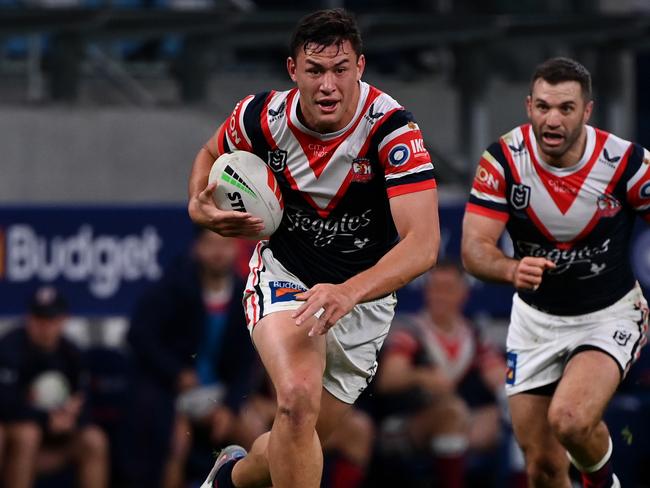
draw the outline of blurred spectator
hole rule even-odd
[[[199,228],[189,255],[182,257],[168,269],[164,277],[138,300],[132,316],[128,338],[134,358],[134,384],[130,448],[132,452],[129,470],[134,486],[164,486],[170,488],[183,486],[188,459],[197,438],[205,438],[204,444],[217,447],[229,441],[248,446],[256,436],[268,428],[265,419],[259,420],[259,405],[251,398],[246,402],[260,371],[246,327],[242,302],[244,283],[234,270],[239,247],[236,239],[226,238],[207,230]],[[210,456],[202,456],[204,460],[211,464]]]
[[[0,339],[0,418],[5,430],[4,487],[23,488],[32,486],[38,473],[57,471],[71,461],[78,466],[78,486],[88,488],[102,488],[107,486],[108,447],[106,437],[102,430],[89,422],[85,405],[86,371],[82,365],[81,352],[62,335],[67,315],[67,302],[53,286],[38,289],[30,300],[24,326],[16,328]]]
[[[650,487],[650,439],[647,434],[650,430],[650,372],[650,354],[644,351],[632,366],[609,405],[605,413],[605,420],[610,429],[613,445],[613,451],[614,463],[621,486],[627,487],[646,488]]]
[[[463,308],[468,295],[468,286],[461,268],[455,263],[441,263],[429,273],[425,293],[425,310],[416,315],[398,317],[388,337],[376,381],[375,389],[381,426],[380,450],[386,455],[402,454],[407,460],[411,453],[427,453],[426,457],[432,460],[438,486],[449,488],[480,485],[492,482],[483,475],[470,481],[466,479],[470,460],[477,454],[495,453],[500,440],[501,412],[498,401],[504,380],[505,364],[502,355],[480,339],[476,329],[463,317]]]
[[[321,487],[326,488],[358,488],[365,485],[374,445],[375,441],[375,428],[372,418],[365,412],[355,406],[347,413],[327,440],[323,445],[324,459],[324,466]]]

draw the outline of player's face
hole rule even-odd
[[[288,57],[287,68],[291,79],[297,84],[300,94],[300,108],[303,121],[307,127],[320,133],[334,132],[346,126],[352,119],[355,114],[360,91],[359,84],[365,65],[364,55],[357,56],[348,40],[339,45],[330,45],[321,50],[322,46],[307,45],[307,49],[299,50],[297,58]]]
[[[428,310],[434,320],[438,319],[442,320],[453,318],[462,313],[468,294],[468,286],[464,278],[459,271],[453,268],[441,267],[443,268],[435,268],[429,273],[427,286],[425,291]]]
[[[555,84],[551,84],[542,79],[538,79],[533,86],[532,94],[528,97],[526,102],[528,115],[537,141],[538,147],[546,161],[552,164],[568,165],[579,162],[584,149],[585,133],[584,125],[588,122],[592,111],[593,101],[586,102],[583,96],[581,86],[577,81],[568,81]]]
[[[49,317],[40,317],[29,315],[26,321],[26,329],[29,336],[33,343],[45,350],[54,350],[57,346],[62,335],[66,317],[65,316]]]
[[[194,255],[201,265],[202,271],[207,277],[218,278],[227,276],[233,272],[234,264],[238,254],[238,249],[236,239],[221,236],[213,232],[203,230],[194,245]]]

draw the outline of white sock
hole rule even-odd
[[[591,466],[587,467],[582,465],[574,459],[572,455],[567,451],[567,455],[572,464],[581,472],[586,473],[592,473],[597,471],[603,467],[607,463],[611,457],[613,449],[613,444],[610,436],[608,439],[609,442],[607,451],[602,459],[597,463]]]
[[[468,440],[466,436],[455,434],[447,434],[434,437],[431,441],[431,448],[436,455],[444,457],[447,456],[455,456],[464,453],[468,447]]]

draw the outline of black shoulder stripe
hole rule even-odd
[[[512,174],[508,160],[506,155],[504,154],[502,146],[499,142],[494,142],[486,149],[492,156],[501,166],[504,172],[504,178],[506,182],[506,186],[512,184],[514,180]]]
[[[249,136],[254,152],[266,160],[267,154],[270,148],[263,133],[260,121],[262,115],[262,111],[267,100],[271,93],[270,90],[256,94],[246,108],[243,118],[244,127],[247,135]]]
[[[373,136],[372,141],[373,145],[377,146],[386,136],[395,130],[411,122],[415,122],[413,115],[406,110],[400,109],[387,116],[386,120],[383,121],[381,125]]]
[[[644,148],[640,145],[633,142],[629,156],[619,182],[622,186],[621,189],[625,194],[627,191],[627,183],[637,172],[642,164],[644,164],[643,157],[644,159]]]

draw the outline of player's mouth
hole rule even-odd
[[[548,131],[544,131],[542,134],[542,138],[544,143],[549,146],[558,146],[563,143],[565,139],[564,135],[558,132]]]
[[[320,100],[316,102],[321,111],[322,112],[328,114],[333,113],[336,111],[339,102],[336,100],[332,100],[326,99],[324,100]]]

